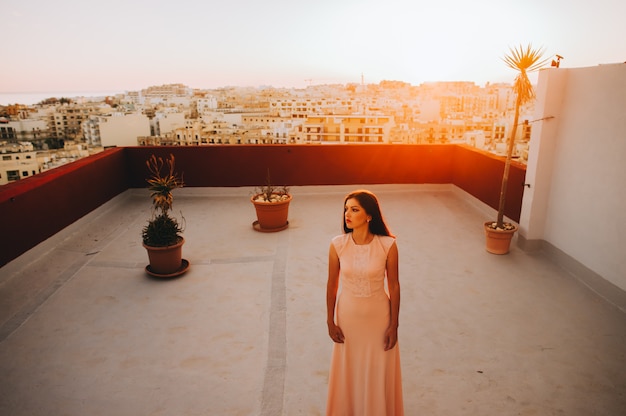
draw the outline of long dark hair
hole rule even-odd
[[[372,234],[386,236],[393,236],[390,232],[383,218],[379,203],[377,197],[372,192],[365,190],[357,190],[347,195],[344,200],[344,209],[345,211],[345,206],[348,200],[353,198],[357,200],[361,206],[365,211],[367,215],[371,216],[371,220],[368,224],[369,230]],[[347,227],[345,220],[345,214],[343,217],[343,228],[345,234],[354,231]]]

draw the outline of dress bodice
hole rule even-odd
[[[395,242],[395,237],[375,235],[373,239],[367,244],[357,245],[352,238],[352,233],[346,233],[333,238],[332,242],[338,255],[340,264],[340,279],[342,290],[356,297],[368,297],[378,293],[384,293],[385,289],[386,266],[387,258],[390,249]]]

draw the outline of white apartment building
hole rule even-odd
[[[351,98],[313,98],[299,97],[297,98],[282,98],[270,100],[270,114],[282,117],[301,118],[306,118],[311,115],[351,114],[357,111],[359,102]]]
[[[209,97],[199,98],[197,100],[197,108],[198,114],[202,115],[207,112],[211,112],[215,111],[218,107],[218,101],[216,97],[210,96]]]
[[[157,104],[189,107],[191,103],[191,98],[193,95],[193,89],[182,84],[165,84],[167,85],[156,86],[152,86],[142,90],[138,96],[142,98],[143,102],[142,104],[149,105],[159,105]]]
[[[121,100],[122,103],[127,103],[125,102],[131,103],[137,105],[144,105],[145,101],[145,97],[143,95],[141,91],[130,91],[125,94]]]
[[[0,145],[0,185],[19,180],[39,173],[39,168],[36,156],[32,143],[22,142],[21,143],[11,144],[4,143]]]
[[[184,96],[189,96],[193,95],[193,89],[183,84],[178,83],[176,84],[166,84],[158,86],[151,86],[142,90],[142,94],[147,97],[151,96],[154,97],[161,97]]]
[[[168,109],[164,111],[163,110],[156,112],[155,116],[153,120],[154,126],[154,135],[159,136],[163,136],[174,131],[179,128],[184,128],[186,125],[185,113],[172,109]]]
[[[99,122],[99,116],[92,115],[88,117],[88,119],[84,120],[81,126],[83,137],[88,146],[101,146],[102,144],[100,135]]]
[[[246,143],[257,144],[285,144],[291,142],[295,142],[294,138],[297,132],[297,127],[303,124],[307,119],[296,117],[298,118],[283,117],[266,114],[242,114],[241,123],[244,129],[254,133],[248,135]]]
[[[75,139],[79,138],[82,132],[81,125],[84,120],[88,119],[89,115],[96,113],[94,106],[80,105],[60,105],[49,115],[48,124],[49,132],[51,136],[60,139]]]
[[[17,139],[17,132],[16,132],[14,127],[10,125],[8,120],[3,118],[4,119],[0,119],[0,140],[5,141],[16,141]]]
[[[205,124],[200,120],[196,119],[194,120],[186,120],[184,126],[176,128],[173,132],[172,136],[174,140],[173,145],[200,145],[203,141],[202,137]],[[206,140],[203,142],[206,143]]]
[[[309,117],[303,124],[297,127],[297,133],[295,139],[297,143],[390,143],[390,133],[395,124],[394,117],[386,115],[354,115],[344,115],[330,116],[322,115]]]
[[[21,119],[8,121],[7,123],[0,123],[0,140],[11,140],[23,142],[27,142],[43,140],[48,135],[48,126],[45,119]]]
[[[150,122],[146,115],[139,113],[114,113],[109,116],[102,116],[98,117],[99,129],[102,147],[121,146],[136,146],[138,137],[143,136],[150,136]]]

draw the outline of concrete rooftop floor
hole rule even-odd
[[[252,188],[186,188],[176,192],[174,208],[186,217],[184,256],[192,265],[186,275],[167,281],[146,276],[147,255],[140,242],[140,231],[150,214],[150,201],[146,190],[129,190],[9,264],[0,269],[0,414],[16,416],[61,415],[323,415],[331,346],[325,323],[325,291],[328,246],[332,237],[340,232],[343,196],[360,185],[324,187],[294,187],[288,229],[274,234],[253,231],[254,209],[249,201]],[[626,413],[626,314],[604,301],[539,253],[526,253],[515,246],[506,257],[485,252],[482,222],[494,218],[493,212],[453,186],[379,185],[366,187],[376,192],[390,227],[397,236],[400,253],[401,306],[400,340],[406,415],[621,415]]]

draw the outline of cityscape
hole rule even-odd
[[[5,42],[0,87],[0,185],[22,179],[113,146],[173,145],[370,144],[464,143],[494,154],[501,154],[513,122],[512,72],[500,60],[512,45],[531,43],[550,57],[564,56],[566,67],[585,67],[602,63],[623,62],[624,46],[617,42],[625,30],[620,18],[626,6],[615,0],[603,0],[574,8],[542,2],[506,3],[489,0],[476,3],[453,0],[426,5],[404,0],[381,2],[328,1],[294,4],[273,0],[266,2],[179,2],[176,7],[163,3],[114,2],[107,7],[78,5],[71,0],[58,3],[8,0],[5,5],[6,24],[0,26],[0,33],[6,40],[19,36],[19,42]],[[523,108],[513,156],[522,163],[527,162],[528,142],[534,121],[532,103]],[[52,94],[38,103],[20,101],[16,96],[44,91],[99,91],[107,94]],[[56,45],[70,45],[77,53],[72,60],[56,52],[42,38]]]
[[[151,86],[141,90],[101,96],[51,97],[32,105],[16,103],[0,107],[0,185],[25,178],[116,146],[181,146],[315,144],[335,145],[384,143],[392,145],[461,143],[503,156],[513,120],[514,96],[511,85],[506,83],[490,83],[480,86],[473,82],[449,81],[423,83],[416,86],[400,81],[382,81],[377,84],[358,83],[312,85],[303,88],[245,87],[226,87],[214,89],[196,89],[180,83]],[[532,103],[523,108],[516,137],[513,157],[522,163],[526,162],[531,131],[533,107]]]

